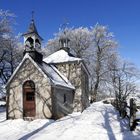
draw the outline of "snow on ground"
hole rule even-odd
[[[38,119],[30,122],[22,120],[23,119],[11,120],[5,120],[5,111],[4,109],[3,111],[1,107],[0,116],[0,140],[28,140],[26,139],[33,140],[139,140],[140,138],[140,127],[136,127],[138,128],[133,132],[129,131],[128,122],[126,119],[122,119],[120,118],[118,113],[114,108],[114,107],[109,104],[103,104],[102,102],[98,102],[93,104],[82,113],[74,113],[56,121],[44,119]]]

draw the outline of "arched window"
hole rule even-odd
[[[23,86],[24,92],[25,95],[26,93],[25,97],[26,95],[26,101],[33,101],[35,97],[35,86],[34,82],[30,80],[31,81],[26,81]]]
[[[37,38],[35,41],[35,47],[36,49],[40,49],[41,48],[41,44],[39,40]]]
[[[35,43],[41,44],[38,38],[37,40],[36,38]]]
[[[34,41],[30,36],[25,42],[25,44],[32,48],[33,47]]]
[[[67,100],[66,95],[65,93],[64,95],[64,102],[65,104]]]
[[[25,82],[24,81],[23,88],[29,88],[27,89],[31,88],[29,89],[35,89],[35,85],[33,81],[31,80],[29,80]]]

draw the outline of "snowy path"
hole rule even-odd
[[[119,118],[119,115],[111,105],[103,104],[102,102],[98,102],[93,104],[81,114],[80,113],[76,113],[63,118],[59,120],[54,122],[50,120],[37,120],[30,122],[24,121],[20,119],[16,120],[13,120],[3,121],[5,112],[1,112],[0,115],[0,140],[18,140],[16,139],[23,140],[29,139],[32,140],[139,140],[140,138],[140,127],[136,127],[138,128],[134,132],[130,132],[128,126],[128,122],[124,119]]]

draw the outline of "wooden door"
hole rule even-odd
[[[35,86],[33,82],[31,81],[27,81],[24,83],[23,90],[23,117],[34,117],[35,115]]]

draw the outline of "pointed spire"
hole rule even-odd
[[[31,20],[31,22],[28,29],[28,33],[34,33],[38,34],[35,24],[34,19],[34,11],[32,11]]]
[[[30,34],[34,34],[38,35],[41,40],[43,40],[38,33],[35,23],[34,18],[34,11],[32,11],[31,21],[29,25],[29,27],[26,33],[22,34],[25,35]]]
[[[35,25],[34,20],[31,20],[31,22],[28,29],[28,33],[34,33],[38,34],[38,32]]]

